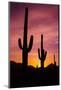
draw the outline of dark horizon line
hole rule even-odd
[[[10,59],[9,64],[12,62],[16,64],[21,64],[22,66],[22,63],[18,63],[14,61],[11,61]],[[42,68],[40,67],[39,67],[38,66],[37,64],[36,67],[33,66],[34,65],[26,65],[28,66],[32,66],[32,67],[37,68],[37,66],[39,68]],[[51,65],[55,65],[52,63],[50,64],[49,64],[45,67],[43,68],[47,68],[49,65],[53,64]],[[56,67],[58,67],[60,66],[56,64]]]

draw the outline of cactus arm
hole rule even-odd
[[[20,37],[18,40],[18,44],[20,49],[23,49],[21,42],[21,41]]]
[[[38,56],[41,61],[40,53],[40,49],[38,47]]]
[[[33,36],[31,36],[29,46],[27,49],[28,49],[28,52],[30,52],[31,48],[32,50],[33,40]]]
[[[45,51],[44,54],[44,59],[46,59],[47,53],[47,51]]]

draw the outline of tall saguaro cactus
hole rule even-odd
[[[29,47],[27,44],[27,36],[28,30],[27,32],[28,22],[28,8],[25,8],[25,17],[24,26],[24,30],[23,41],[23,45],[22,47],[21,40],[19,37],[18,42],[19,48],[22,49],[22,58],[23,62],[22,62],[24,66],[27,66],[28,62],[28,53],[31,51],[33,43],[33,36],[31,36],[29,44]]]
[[[55,55],[54,53],[54,65],[56,66]]]
[[[40,53],[40,49],[38,47],[38,56],[41,61],[41,67],[43,70],[44,66],[44,62],[46,58],[47,53],[48,52],[44,50],[43,45],[43,34],[41,34],[41,56]]]

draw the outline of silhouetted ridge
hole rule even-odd
[[[31,66],[24,67],[23,64],[16,63],[14,62],[10,62],[10,86],[11,88],[20,87],[36,86],[40,86],[53,85],[58,85],[59,83],[59,67],[58,67],[53,64],[50,65],[44,69],[44,73],[41,68],[35,68]]]

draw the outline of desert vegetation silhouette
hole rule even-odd
[[[19,37],[18,42],[19,48],[22,49],[22,55],[23,65],[26,66],[27,66],[28,62],[28,53],[31,51],[33,43],[33,36],[31,36],[29,44],[29,47],[27,44],[27,34],[28,30],[27,32],[28,19],[28,8],[26,8],[25,11],[25,15],[24,28],[24,32],[23,41],[23,45],[22,47],[21,40]]]
[[[43,71],[44,68],[44,62],[46,58],[47,53],[48,52],[44,50],[43,45],[43,33],[41,36],[41,55],[40,53],[40,49],[38,47],[38,56],[41,61],[41,67]]]
[[[56,66],[55,55],[54,53],[54,65]]]
[[[58,85],[59,83],[59,66],[56,66],[55,55],[54,53],[53,57],[54,55],[54,64],[52,64],[48,65],[45,69],[44,66],[44,61],[46,60],[47,52],[43,47],[43,34],[41,34],[41,51],[38,47],[38,58],[40,59],[41,63],[41,67],[34,68],[33,66],[28,66],[28,53],[31,51],[33,43],[33,36],[31,36],[29,44],[29,47],[27,44],[27,32],[28,18],[28,8],[25,8],[25,15],[24,28],[23,43],[23,45],[22,45],[20,37],[18,40],[18,46],[22,51],[22,64],[11,61],[10,62],[10,83],[9,87],[12,88],[22,87],[37,86],[43,86],[54,85]]]

